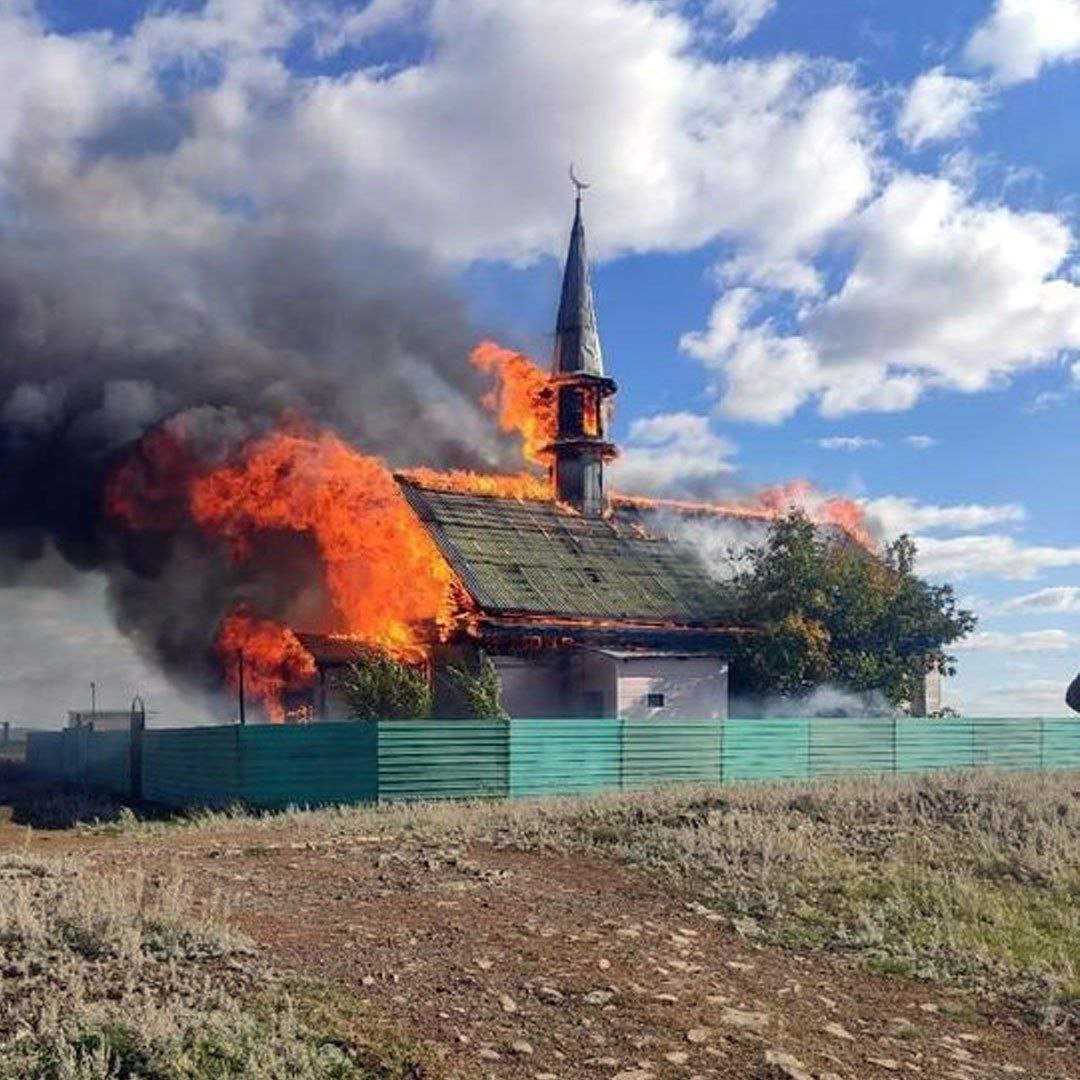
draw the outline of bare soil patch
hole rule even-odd
[[[1080,1078],[1074,1027],[1041,1028],[1023,999],[949,982],[947,963],[930,980],[868,970],[864,953],[836,947],[836,935],[851,934],[852,918],[870,918],[877,895],[896,906],[896,897],[878,889],[913,822],[911,807],[923,806],[941,836],[930,843],[919,825],[912,850],[929,866],[967,857],[982,900],[1005,874],[1007,887],[1070,898],[1076,869],[1070,781],[1025,795],[1023,783],[993,779],[934,784],[756,794],[758,819],[730,792],[651,794],[606,801],[390,808],[296,813],[256,819],[218,815],[190,824],[120,822],[89,830],[0,829],[24,851],[61,852],[110,878],[182,879],[199,908],[214,909],[257,946],[261,963],[281,976],[326,983],[435,1051],[418,1077],[609,1078],[620,1080],[703,1077],[835,1080],[907,1076],[966,1079],[1007,1077]],[[821,856],[841,842],[838,822],[856,813],[840,863]],[[760,918],[747,918],[723,903],[728,895],[760,905]],[[851,907],[849,874],[874,886]],[[773,918],[799,932],[784,945],[769,928]],[[830,886],[847,898],[843,907],[826,902]],[[904,903],[922,903],[925,882]],[[825,829],[820,851],[808,831]],[[926,902],[943,904],[936,883]],[[809,934],[819,918],[829,933]],[[959,919],[971,897],[956,899]],[[928,909],[935,920],[949,906]]]
[[[233,923],[261,947],[274,968],[347,986],[444,1051],[451,1075],[509,1077],[797,1077],[800,1066],[811,1077],[1074,1077],[1075,1046],[1071,1037],[1041,1032],[1016,1012],[961,991],[859,970],[839,956],[785,949],[742,936],[715,915],[637,872],[608,860],[552,852],[499,849],[485,842],[450,846],[405,838],[313,837],[299,827],[285,831],[242,828],[222,833],[175,833],[162,843],[102,840],[92,861],[101,869],[124,874],[134,858],[142,868],[181,872],[199,894],[225,900]]]

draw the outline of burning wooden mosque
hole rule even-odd
[[[504,708],[515,717],[721,718],[727,714],[727,654],[734,634],[728,590],[709,572],[693,547],[644,527],[635,509],[605,496],[605,466],[618,452],[608,436],[611,401],[617,385],[605,372],[587,256],[579,190],[562,283],[550,380],[555,402],[555,436],[546,450],[552,473],[552,496],[544,501],[500,497],[428,486],[414,476],[397,475],[401,492],[465,592],[471,609],[467,625],[431,650],[436,688],[440,664],[473,662],[480,654],[491,658],[500,676]],[[333,689],[335,672],[357,654],[347,639],[299,633],[318,670],[314,715],[329,718],[343,715],[343,703]],[[453,713],[452,701],[441,711]]]

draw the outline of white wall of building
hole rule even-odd
[[[726,663],[715,657],[660,655],[632,655],[594,650],[579,650],[532,657],[491,656],[501,680],[503,705],[512,718],[543,718],[600,716],[642,719],[714,719],[727,717],[728,675]]]
[[[728,668],[726,663],[716,658],[702,657],[643,657],[616,659],[617,681],[617,716],[629,719],[722,719],[728,716]]]
[[[566,709],[565,674],[561,669],[564,665],[554,658],[540,657],[492,656],[491,659],[499,675],[502,692],[502,705],[512,718],[538,718],[559,717],[567,715]]]

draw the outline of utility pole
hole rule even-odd
[[[240,725],[246,725],[245,697],[244,676],[244,655],[242,649],[238,653],[238,693],[239,721]]]
[[[92,680],[90,683],[91,697],[91,718],[96,717],[96,683]]]
[[[143,736],[146,724],[146,706],[141,696],[135,696],[131,703],[129,727],[129,792],[132,802],[137,803],[143,799]]]

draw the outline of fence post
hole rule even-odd
[[[618,790],[621,792],[625,790],[625,772],[626,774],[625,761],[626,752],[625,743],[625,733],[626,721],[624,717],[619,717],[617,721],[618,725],[618,741],[619,763]]]
[[[719,773],[718,782],[722,785],[724,781],[725,734],[727,718],[725,717],[719,720]]]
[[[503,786],[502,797],[507,798],[511,797],[512,787],[513,751],[512,747],[513,741],[513,722],[510,716],[498,722],[501,726],[501,734],[503,754],[502,759],[504,782]]]
[[[145,727],[145,706],[142,698],[137,696],[132,700],[129,727],[129,790],[130,800],[136,803],[142,801],[143,791],[142,764],[143,734]]]

